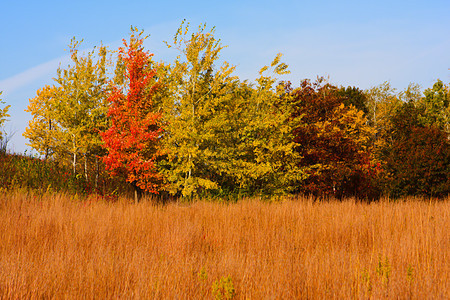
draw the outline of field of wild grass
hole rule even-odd
[[[384,200],[370,204],[351,201],[313,201],[309,199],[289,200],[273,203],[256,200],[243,200],[230,204],[202,201],[186,204],[173,203],[157,205],[145,200],[137,204],[121,200],[111,204],[94,198],[80,199],[61,194],[40,194],[2,191],[0,197],[0,298],[40,298],[115,299],[119,298],[148,299],[211,299],[215,298],[258,299],[339,299],[346,298],[450,299],[450,199],[435,201],[411,199],[394,202]]]

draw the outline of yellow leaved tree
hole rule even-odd
[[[235,68],[224,62],[220,68],[216,68],[215,64],[219,58],[220,51],[224,48],[214,36],[214,28],[207,32],[206,25],[200,25],[197,32],[189,34],[189,25],[183,22],[177,32],[172,43],[166,43],[169,48],[176,48],[179,54],[173,64],[167,66],[166,97],[164,103],[164,114],[165,130],[164,141],[167,152],[167,160],[162,163],[162,168],[170,185],[169,192],[174,193],[180,193],[185,196],[190,196],[204,191],[218,188],[217,174],[220,170],[221,159],[218,155],[215,144],[218,140],[217,134],[217,127],[224,123],[220,121],[219,111],[227,106],[231,96],[236,78],[231,75]]]
[[[63,162],[71,162],[73,174],[77,174],[81,155],[84,164],[84,177],[88,178],[89,164],[94,164],[98,172],[98,156],[104,153],[99,132],[108,127],[107,111],[108,107],[106,92],[108,88],[107,70],[111,63],[111,59],[105,46],[100,46],[82,56],[78,54],[78,49],[81,43],[73,38],[69,46],[72,63],[66,69],[58,68],[55,86],[47,86],[37,92],[37,96],[31,99],[27,111],[31,113],[33,118],[29,123],[24,134],[30,141],[29,145],[47,158],[52,157]]]
[[[8,113],[10,106],[11,105],[8,105],[3,108],[0,108],[0,128],[2,127],[4,123],[7,119],[7,117],[11,117],[10,116]],[[3,135],[3,133],[0,129],[0,140],[2,147],[0,150],[5,151],[6,151],[6,145],[7,144],[2,142],[4,138]],[[6,103],[1,100],[3,99],[0,99],[0,104],[4,104]],[[0,97],[2,93],[2,91],[1,90],[0,93]],[[3,149],[4,147],[5,149]]]
[[[32,117],[23,135],[30,142],[26,145],[30,146],[46,159],[50,157],[55,156],[64,151],[61,147],[63,147],[59,140],[62,130],[57,120],[56,109],[56,104],[58,100],[61,89],[54,86],[47,86],[37,91],[36,97],[29,100],[29,105],[25,111],[31,113]]]

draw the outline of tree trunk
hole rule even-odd
[[[191,163],[192,165],[191,158],[191,154],[189,154],[189,166],[190,164],[188,174],[188,179],[192,178],[191,177],[192,168]]]
[[[132,183],[132,184],[134,191],[134,199],[136,204],[138,203],[141,197],[142,192],[140,188],[137,186],[135,182]]]
[[[47,145],[45,152],[45,160],[47,160],[50,152],[50,147],[47,146],[50,146],[47,143]],[[51,119],[49,119],[49,135],[51,131],[52,130],[52,126]],[[46,144],[47,142],[48,143],[48,140],[47,140]]]
[[[73,174],[76,175],[76,168],[77,158],[77,154],[75,151],[73,154],[73,163],[72,161],[73,167]]]
[[[97,154],[95,157],[96,164],[95,179],[95,188],[96,190],[98,189],[98,185],[99,169],[99,160]]]
[[[72,161],[73,165],[73,173],[76,177],[76,171],[77,155],[77,148],[75,146],[75,135],[73,135],[73,163]]]
[[[137,204],[139,201],[139,199],[137,187],[134,188],[134,193],[135,203]]]
[[[84,157],[84,170],[86,182],[88,179],[87,164],[87,156],[85,152]]]

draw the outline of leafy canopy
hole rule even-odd
[[[143,49],[143,32],[132,27],[130,41],[123,41],[124,47],[119,47],[119,56],[125,68],[125,78],[121,84],[112,84],[112,89],[107,99],[110,104],[108,114],[111,124],[109,128],[101,134],[105,148],[109,151],[104,160],[107,168],[113,175],[122,174],[134,187],[153,193],[159,193],[159,183],[162,178],[156,168],[155,161],[160,153],[158,143],[163,130],[159,125],[161,114],[153,111],[152,98],[158,86],[155,80],[155,71],[152,67],[151,54]]]

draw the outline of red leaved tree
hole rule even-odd
[[[313,83],[309,80],[303,80],[298,88],[291,93],[293,117],[301,117],[300,121],[293,130],[294,140],[297,144],[296,151],[301,155],[300,166],[310,167],[308,173],[309,177],[297,188],[297,192],[319,196],[351,197],[370,198],[375,196],[376,192],[371,183],[373,174],[368,172],[367,167],[370,154],[368,147],[371,130],[367,124],[364,112],[359,110],[351,102],[349,106],[344,105],[349,99],[336,87],[328,83],[322,77]]]
[[[161,115],[155,112],[154,105],[152,100],[157,88],[154,77],[156,72],[152,67],[151,54],[143,49],[143,38],[134,29],[129,44],[124,40],[124,47],[119,48],[119,61],[123,62],[124,70],[124,79],[122,84],[112,84],[112,91],[108,98],[110,105],[108,113],[111,123],[110,129],[102,133],[102,139],[104,143],[104,147],[108,150],[108,154],[104,159],[107,169],[114,175],[123,175],[134,188],[136,201],[140,191],[146,191],[157,194],[160,186],[161,176],[157,171],[155,163],[159,153],[158,141],[163,129],[158,125]]]

